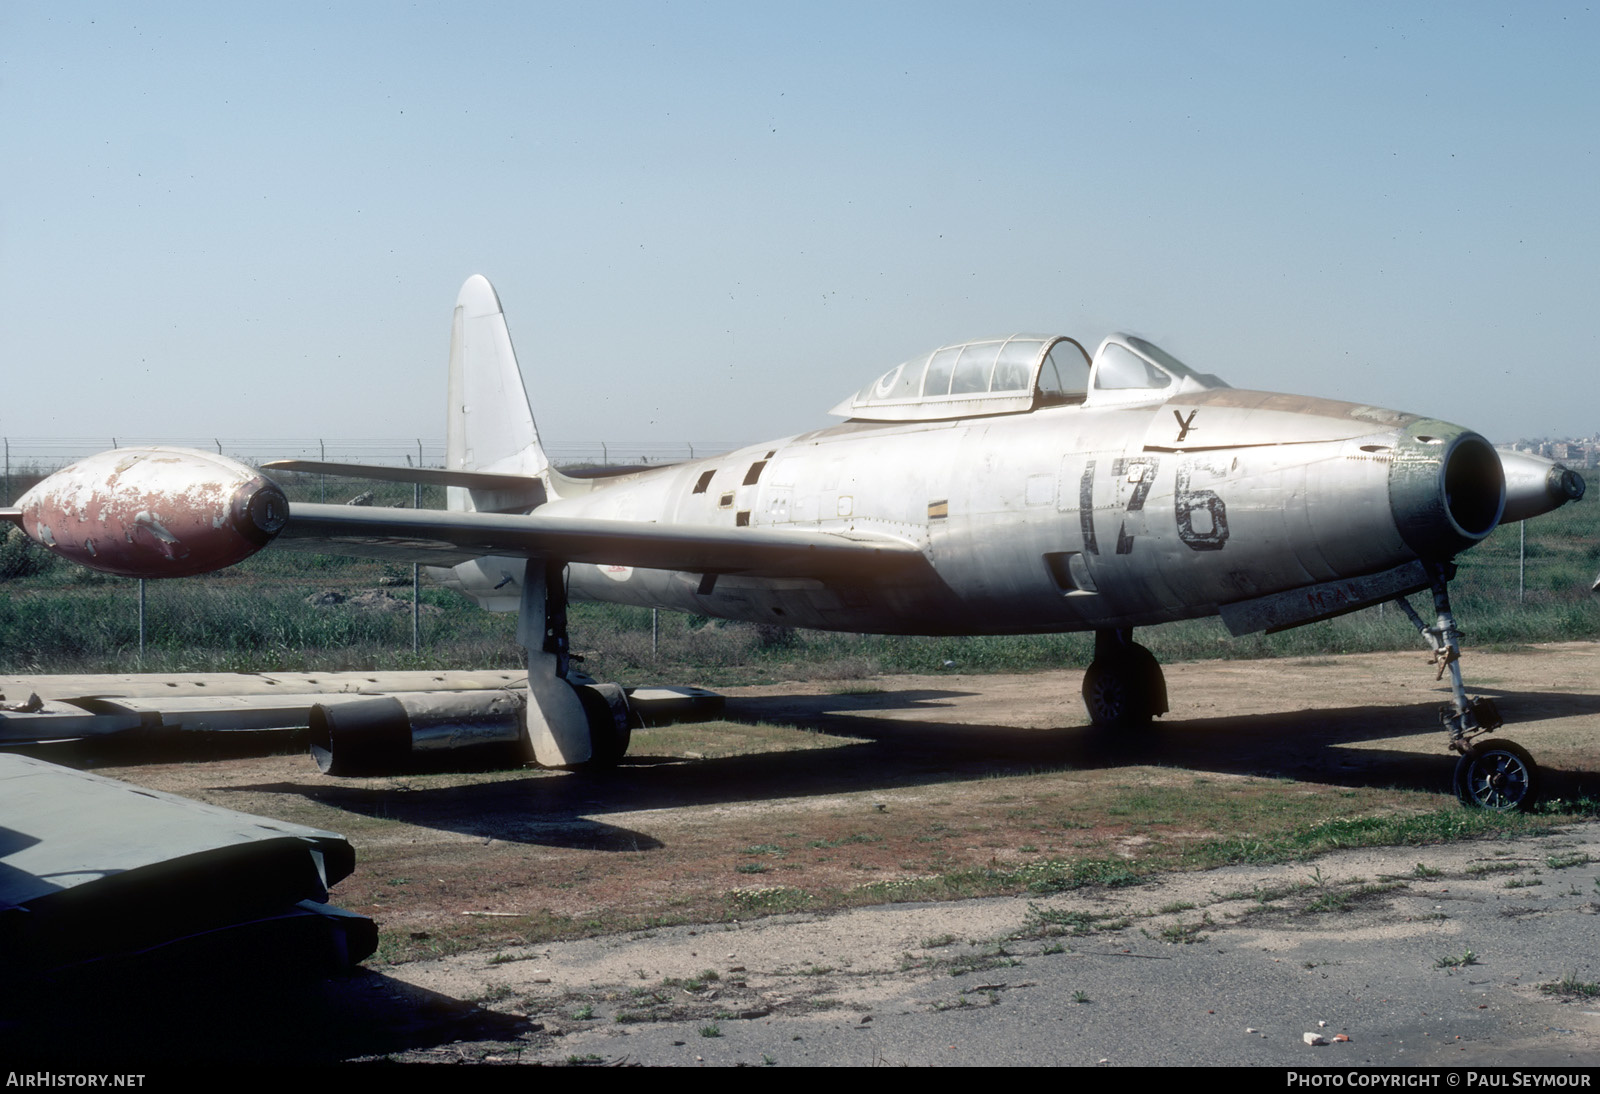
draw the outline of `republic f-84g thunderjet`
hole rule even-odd
[[[446,467],[429,470],[282,460],[271,468],[440,484],[448,488],[443,512],[290,503],[266,476],[228,459],[181,449],[118,450],[87,459],[44,480],[5,515],[45,547],[87,566],[135,576],[180,576],[228,565],[271,541],[281,548],[433,563],[449,583],[490,608],[519,610],[518,640],[528,648],[529,690],[520,730],[537,762],[559,767],[616,761],[627,746],[628,709],[620,687],[591,682],[570,664],[566,618],[568,597],[650,606],[736,620],[856,632],[961,635],[1094,631],[1096,650],[1082,689],[1093,722],[1136,727],[1169,710],[1163,675],[1154,657],[1132,638],[1137,627],[1218,614],[1235,635],[1289,628],[1393,599],[1405,607],[1452,683],[1444,719],[1463,800],[1504,809],[1527,803],[1535,764],[1515,743],[1482,739],[1502,721],[1490,701],[1467,695],[1449,594],[1453,558],[1506,522],[1548,511],[1583,495],[1583,479],[1558,463],[1497,451],[1479,434],[1449,423],[1378,407],[1233,388],[1138,337],[1113,333],[1092,350],[1070,337],[1025,334],[946,346],[891,368],[834,407],[844,423],[691,462],[584,478],[559,472],[544,454],[498,297],[484,277],[470,278],[457,298],[450,345]],[[355,754],[409,748],[414,726],[313,725],[325,748]],[[1431,623],[1404,599],[1417,591],[1432,596]]]

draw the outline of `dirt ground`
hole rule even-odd
[[[1270,661],[1178,664],[1166,668],[1173,710],[1146,734],[1113,735],[1085,726],[1077,670],[1027,675],[939,675],[727,689],[729,722],[638,732],[627,764],[605,777],[533,770],[352,780],[323,777],[303,754],[102,766],[100,774],[234,808],[343,832],[357,848],[358,872],[335,889],[334,901],[378,920],[385,940],[375,961],[385,998],[419,992],[439,1003],[456,1033],[351,1042],[328,1055],[438,1059],[438,1040],[459,1040],[452,1057],[562,1061],[561,1038],[608,1006],[592,986],[681,979],[721,995],[706,1015],[771,1013],[811,969],[834,969],[850,959],[847,937],[813,932],[777,945],[798,947],[727,960],[719,947],[684,942],[676,959],[650,941],[656,929],[694,933],[693,924],[807,909],[793,895],[824,892],[839,905],[881,905],[926,892],[927,879],[1070,857],[1178,859],[1186,843],[1248,829],[1259,809],[1293,809],[1295,801],[1344,797],[1352,814],[1445,806],[1455,760],[1444,749],[1436,711],[1447,696],[1422,652]],[[1468,650],[1463,661],[1470,692],[1495,698],[1512,737],[1539,759],[1548,796],[1595,795],[1600,773],[1600,645],[1571,642],[1514,652]],[[615,961],[552,971],[547,940],[608,930]],[[918,937],[975,938],[958,905],[919,905]],[[789,975],[791,988],[762,991],[738,973],[755,966]],[[741,983],[739,991],[694,980],[699,970]]]

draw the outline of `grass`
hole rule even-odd
[[[1135,859],[1061,850],[1024,862],[972,862],[958,857],[935,869],[917,863],[917,874],[845,885],[796,872],[792,884],[729,888],[726,861],[685,848],[685,858],[673,868],[674,885],[663,896],[642,885],[625,902],[610,901],[582,914],[539,913],[498,919],[459,917],[414,933],[398,927],[381,932],[379,962],[399,962],[473,949],[495,953],[551,940],[643,931],[673,925],[730,923],[772,914],[815,913],[867,905],[1003,895],[1037,895],[1135,884],[1156,874],[1226,865],[1301,862],[1327,851],[1370,846],[1425,846],[1461,838],[1490,840],[1541,835],[1556,830],[1561,816],[1470,812],[1453,805],[1438,807],[1439,795],[1369,789],[1361,793],[1366,808],[1384,810],[1371,816],[1343,816],[1352,803],[1337,794],[1269,780],[1218,780],[1198,791],[1210,796],[1196,807],[1210,812],[1213,829],[1235,827],[1228,836],[1175,833],[1148,840]],[[1335,914],[1349,911],[1403,881],[1365,883],[1324,881],[1224,894],[1221,899],[1249,901],[1267,911],[1284,898],[1300,895],[1299,911]],[[1127,918],[1051,909],[1036,904],[1018,937],[1052,941],[1129,928]],[[365,892],[392,892],[381,880],[389,870],[419,876],[405,841],[389,842],[363,854],[361,872],[341,885],[340,896],[347,906],[362,907]],[[884,862],[899,862],[925,826],[908,820],[903,830],[880,835]],[[534,882],[553,894],[582,893],[583,883],[569,889],[562,863],[547,859]],[[456,871],[471,872],[471,857],[439,868],[441,892],[452,890]],[[924,960],[960,940],[938,934],[923,940]],[[1093,790],[1062,801],[1060,809],[1094,804]],[[606,867],[622,878],[635,866],[625,854]],[[640,859],[641,877],[652,876],[663,867]],[[1231,807],[1250,801],[1237,828]],[[793,829],[794,817],[777,817],[773,828]],[[533,905],[566,896],[540,896],[528,889]],[[307,823],[329,828],[330,817],[310,816]],[[744,837],[774,842],[757,830]]]

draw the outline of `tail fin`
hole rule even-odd
[[[457,471],[484,471],[540,477],[550,465],[542,448],[499,298],[487,278],[475,274],[462,286],[454,312],[450,346],[446,446],[446,469]],[[453,511],[527,509],[529,499],[507,497],[504,492],[449,487],[447,507]]]

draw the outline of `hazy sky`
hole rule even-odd
[[[1236,386],[1300,392],[1425,412],[1507,439],[1600,431],[1600,9],[1568,3],[575,3],[102,4],[3,0],[0,12],[0,346],[6,379],[0,435],[441,438],[449,314],[462,279],[486,273],[503,298],[542,432],[549,441],[760,439],[828,424],[827,408],[896,362],[948,342],[1012,331],[1062,332],[1089,343],[1118,328],[1140,333]]]

